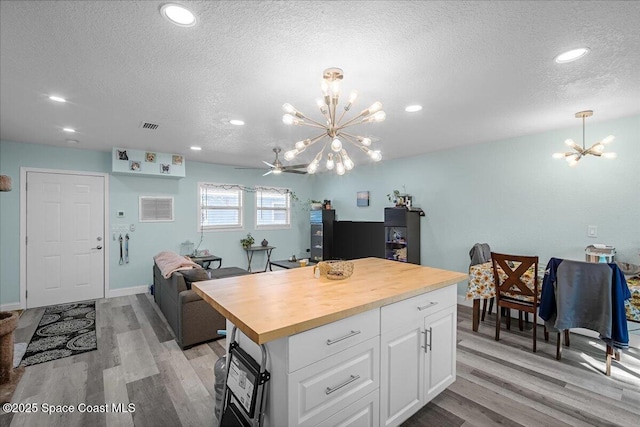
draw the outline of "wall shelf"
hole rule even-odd
[[[183,155],[153,152],[116,147],[112,149],[112,174],[118,174],[132,176],[138,176],[180,179],[186,177],[186,161]]]

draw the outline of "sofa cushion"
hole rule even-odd
[[[204,281],[210,279],[207,271],[201,268],[194,268],[196,269],[182,270],[180,272],[184,278],[187,289],[191,291],[192,282]]]

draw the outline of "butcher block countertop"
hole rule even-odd
[[[198,282],[192,285],[192,289],[257,344],[261,344],[298,333],[386,305],[466,280],[467,274],[377,258],[353,259],[354,271],[352,277],[342,280],[333,280],[325,278],[314,279],[313,266]]]

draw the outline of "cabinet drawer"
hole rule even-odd
[[[379,427],[379,390],[376,390],[363,398],[317,425],[317,427]]]
[[[289,425],[312,426],[326,418],[328,414],[334,414],[349,406],[368,394],[379,388],[379,338],[377,336],[297,371],[288,376],[289,388]]]
[[[294,335],[289,338],[289,373],[311,364],[378,335],[380,330],[380,320],[379,309],[375,309],[360,314]]]
[[[381,332],[389,331],[408,322],[419,321],[427,315],[456,304],[457,300],[457,285],[451,285],[446,287],[385,306],[381,307]]]

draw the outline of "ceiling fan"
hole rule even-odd
[[[265,176],[271,174],[279,174],[283,172],[290,173],[307,174],[306,168],[309,165],[305,164],[300,164],[296,165],[284,166],[279,159],[280,148],[273,148],[273,152],[275,153],[275,160],[271,163],[264,161],[262,162],[265,164],[271,169],[262,175]],[[248,168],[235,168],[238,169],[250,169]]]

